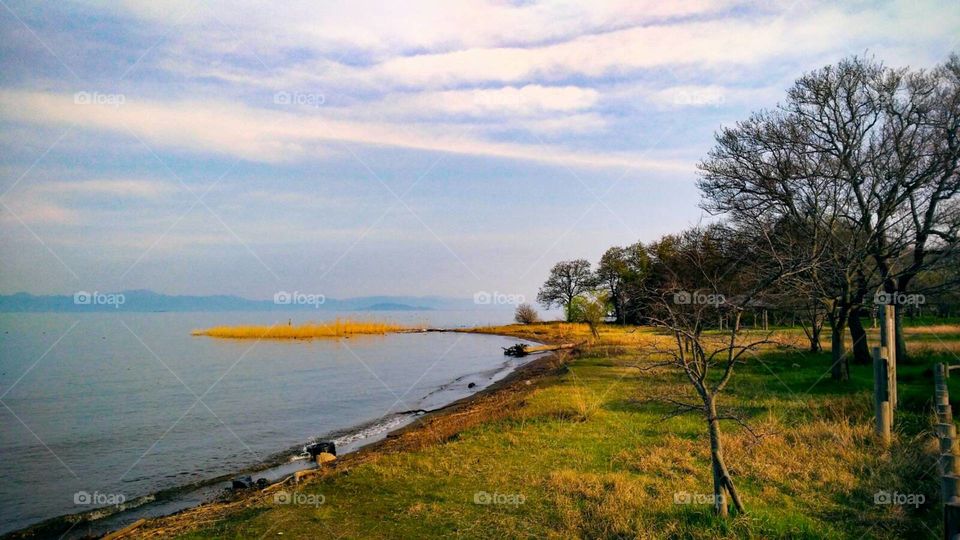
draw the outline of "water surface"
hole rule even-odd
[[[337,434],[346,446],[357,446],[378,432],[376,423],[400,411],[440,406],[489,384],[516,367],[500,350],[518,339],[457,333],[398,334],[335,339],[284,341],[227,340],[189,336],[191,329],[221,324],[303,321],[308,316],[301,313],[0,314],[0,479],[0,534],[56,516],[86,511],[119,495],[129,501],[148,494],[213,478],[244,469],[322,436]],[[510,314],[465,312],[408,312],[374,316],[395,322],[450,326],[506,322]],[[363,425],[369,428],[360,434],[350,428]],[[336,314],[322,313],[315,320],[330,318]]]

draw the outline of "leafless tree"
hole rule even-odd
[[[733,420],[752,432],[749,425],[736,415],[722,412],[719,405],[720,397],[734,375],[736,366],[745,362],[752,353],[771,341],[770,335],[756,336],[744,332],[741,322],[744,311],[758,298],[775,287],[778,282],[809,269],[795,261],[781,239],[771,234],[771,230],[740,231],[714,226],[709,228],[689,231],[671,241],[672,249],[666,250],[656,243],[655,268],[671,275],[671,285],[651,291],[656,300],[652,315],[653,323],[671,335],[673,345],[656,351],[663,360],[651,364],[649,368],[670,367],[679,370],[690,383],[699,399],[695,404],[667,397],[676,408],[675,413],[697,412],[703,415],[707,425],[710,443],[715,512],[727,516],[729,502],[741,513],[745,508],[725,460],[720,421]],[[704,332],[721,316],[730,323],[720,331]],[[771,256],[782,252],[785,256]]]
[[[532,324],[539,321],[539,315],[533,306],[527,303],[522,303],[515,309],[515,322],[522,324]]]
[[[947,252],[931,245],[956,245],[957,226],[947,210],[957,192],[957,58],[932,73],[888,69],[873,60],[855,57],[802,76],[788,92],[786,102],[773,111],[762,111],[717,135],[717,145],[700,165],[703,175],[700,183],[708,210],[727,214],[746,227],[768,219],[788,219],[822,265],[808,276],[815,296],[823,305],[831,325],[834,379],[847,379],[844,330],[850,327],[856,359],[869,363],[869,353],[861,318],[873,292],[881,287],[901,292],[900,279],[930,267],[929,251]],[[915,264],[910,271],[896,265],[904,252],[913,251]]]

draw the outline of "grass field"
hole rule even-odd
[[[406,330],[403,326],[385,322],[367,321],[358,321],[339,318],[333,321],[317,323],[312,322],[296,325],[284,325],[280,324],[271,326],[246,325],[240,326],[220,326],[199,330],[194,330],[191,335],[238,339],[302,339],[343,337],[352,335],[375,334],[382,334]]]
[[[938,481],[930,426],[933,385],[929,368],[935,361],[958,361],[953,351],[960,336],[960,326],[911,329],[908,339],[922,341],[912,361],[898,368],[901,403],[893,446],[886,452],[872,438],[871,366],[852,365],[850,383],[834,383],[829,376],[829,353],[811,354],[778,344],[750,358],[739,370],[720,405],[741,414],[760,438],[733,422],[723,424],[726,458],[749,513],[724,520],[714,516],[704,498],[711,493],[709,451],[703,418],[691,415],[663,419],[672,408],[656,400],[660,395],[685,400],[692,390],[678,374],[665,368],[639,370],[656,359],[647,353],[661,337],[646,328],[601,327],[600,338],[552,372],[526,386],[521,380],[478,420],[435,434],[426,444],[404,451],[373,451],[352,463],[349,457],[333,472],[296,490],[303,495],[323,496],[323,504],[280,504],[267,494],[216,512],[197,512],[151,524],[140,533],[146,536],[176,533],[185,538],[409,538],[442,536],[472,538],[935,538],[940,532]],[[589,340],[587,327],[575,324],[546,323],[478,330],[556,343]],[[885,492],[913,496],[918,506],[877,504]],[[804,343],[798,329],[778,331],[781,343]],[[960,397],[960,386],[954,377],[951,396]]]

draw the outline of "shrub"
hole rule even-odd
[[[515,315],[515,322],[522,324],[531,324],[539,321],[539,317],[537,312],[534,307],[527,303],[522,303],[516,308]]]

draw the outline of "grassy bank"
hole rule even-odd
[[[916,360],[899,368],[902,410],[898,413],[894,446],[885,452],[872,442],[871,366],[852,366],[853,381],[839,384],[829,380],[829,353],[808,354],[780,344],[761,352],[740,366],[722,405],[739,413],[759,437],[735,423],[723,424],[728,461],[749,513],[725,520],[714,517],[703,497],[711,492],[710,462],[703,418],[692,415],[663,419],[673,409],[656,398],[689,399],[691,390],[678,374],[667,369],[639,370],[657,360],[652,345],[664,338],[647,329],[602,327],[600,341],[541,373],[524,375],[510,385],[451,413],[426,418],[424,424],[374,450],[345,458],[334,471],[295,490],[306,495],[323,496],[323,504],[281,504],[269,493],[152,522],[138,535],[192,538],[290,537],[295,538],[502,537],[685,538],[930,538],[939,531],[938,482],[931,438],[927,435],[932,388],[929,364],[949,360],[960,329],[951,326],[924,332],[938,336],[919,349]],[[589,332],[583,325],[552,323],[477,330],[557,343],[587,340]],[[878,492],[921,495],[926,501],[918,506],[876,504]],[[780,331],[781,343],[803,343],[800,331]],[[952,395],[960,398],[960,386],[954,378]]]
[[[332,338],[356,335],[384,334],[406,330],[403,326],[385,322],[365,321],[358,321],[339,318],[333,321],[317,323],[311,322],[297,325],[281,324],[270,326],[247,325],[231,326],[219,326],[191,331],[191,335],[237,339],[295,339]]]

